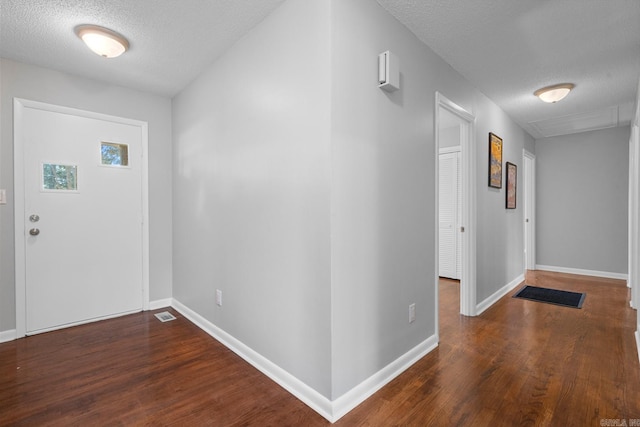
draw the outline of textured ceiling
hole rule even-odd
[[[640,74],[640,1],[636,0],[393,0],[376,0],[475,86],[499,105],[533,137],[548,136],[585,130],[585,115],[600,122],[599,128],[628,124]],[[576,87],[564,100],[556,104],[545,104],[532,95],[535,90],[548,85],[567,82],[575,83]]]
[[[640,73],[640,0],[376,0],[459,72],[501,107],[528,132],[535,137],[582,131],[589,120],[600,128],[628,123]],[[175,95],[234,43],[281,4],[283,0],[0,0],[0,56],[167,96]],[[91,23],[108,27],[126,36],[131,44],[130,52],[118,58],[106,60],[90,53],[73,32],[75,25]],[[531,94],[540,87],[563,82],[576,83],[576,89],[559,104],[544,104]]]
[[[164,95],[173,96],[192,80],[222,53],[281,4],[283,0],[0,0],[0,56],[16,60]],[[109,28],[124,35],[130,42],[130,51],[118,58],[107,60],[90,53],[72,29],[79,24],[95,24]]]

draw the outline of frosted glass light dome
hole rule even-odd
[[[557,102],[561,100],[568,95],[569,92],[573,89],[575,85],[570,83],[563,84],[549,86],[538,90],[533,94],[538,97],[543,101],[549,103],[553,103]]]
[[[106,58],[114,58],[119,56],[129,48],[129,43],[123,36],[109,29],[93,25],[83,25],[76,27],[75,32],[94,53]]]

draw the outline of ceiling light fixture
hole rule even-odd
[[[94,25],[80,25],[75,28],[75,32],[94,53],[106,58],[115,58],[125,52],[129,47],[129,43],[125,37],[109,29]]]
[[[538,97],[543,101],[549,103],[555,103],[563,99],[575,86],[574,84],[570,83],[565,83],[563,84],[554,85],[542,88],[534,92],[534,95]]]

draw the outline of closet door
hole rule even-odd
[[[460,152],[452,152],[439,155],[439,276],[460,280],[461,275],[460,248],[460,234],[459,230],[460,216]]]

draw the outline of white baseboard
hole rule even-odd
[[[524,281],[524,274],[521,274],[513,280],[501,288],[493,294],[483,301],[476,306],[476,315],[479,315],[494,304],[501,298],[517,286]]]
[[[161,300],[151,301],[149,305],[149,310],[154,310],[171,306],[172,298],[171,298]],[[0,331],[0,343],[11,341],[17,339],[17,332],[14,328],[14,330]],[[111,316],[106,316],[98,320],[103,320],[107,319],[137,312],[137,311],[127,313],[119,313],[115,315]],[[68,327],[96,321],[96,319],[92,319],[86,322],[78,322],[70,325],[66,325],[63,327]],[[37,333],[47,332],[52,330],[61,329],[58,327],[38,331]]]
[[[624,280],[628,280],[628,274],[621,273],[607,272],[591,270],[571,268],[554,266],[542,265],[537,264],[535,267],[538,271],[539,270],[564,273],[597,277],[616,279]]]
[[[0,334],[0,343],[8,342],[17,339],[17,332],[14,328],[13,330],[1,331]]]
[[[173,299],[171,298],[167,298],[165,299],[158,300],[152,301],[150,301],[149,306],[149,310],[154,310],[169,307],[172,305]]]
[[[171,306],[192,322],[263,373],[328,420],[332,422],[332,406],[330,400],[325,397],[252,349],[189,308],[178,301],[174,299]]]
[[[335,422],[368,398],[438,346],[438,340],[436,335],[433,335],[364,381],[359,384],[343,395],[332,402],[333,418],[328,421]]]
[[[172,307],[192,322],[263,373],[330,422],[335,422],[373,394],[435,348],[438,344],[437,337],[433,335],[337,399],[332,401],[232,336],[183,304],[173,298]]]

